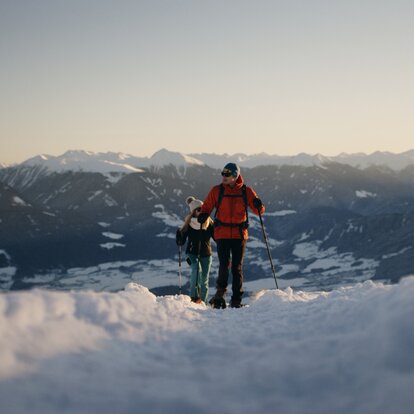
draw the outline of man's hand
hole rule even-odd
[[[209,214],[207,213],[200,213],[198,216],[197,221],[201,224],[202,224],[206,221],[209,216]]]
[[[262,201],[261,200],[261,199],[256,197],[256,198],[253,199],[253,204],[255,208],[259,211],[262,209],[263,205]]]

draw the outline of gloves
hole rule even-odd
[[[205,222],[209,216],[209,214],[207,213],[200,213],[197,219],[197,221],[201,224]]]
[[[183,241],[183,237],[181,232],[180,229],[177,229],[176,236],[176,243],[178,246],[182,246],[184,244]]]
[[[256,198],[253,199],[253,204],[255,208],[259,211],[262,209],[263,205],[262,201],[261,200],[261,199],[256,197]]]

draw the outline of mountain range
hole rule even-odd
[[[401,170],[414,163],[414,149],[399,154],[378,151],[371,154],[358,153],[352,154],[343,153],[336,156],[330,157],[319,154],[312,155],[303,153],[292,156],[271,155],[264,153],[251,155],[241,154],[210,154],[206,153],[196,154],[187,154],[161,149],[149,157],[140,157],[127,154],[110,152],[106,153],[98,153],[76,150],[67,152],[59,156],[41,155],[26,160],[22,165],[35,166],[42,165],[53,171],[71,170],[75,171],[79,170],[106,173],[107,172],[138,172],[141,168],[161,167],[171,164],[177,166],[186,166],[203,165],[215,168],[221,168],[228,162],[235,162],[244,167],[251,168],[259,166],[274,165],[318,166],[330,163],[341,163],[364,169],[373,165],[384,165],[396,171]]]
[[[219,169],[230,157],[213,155],[209,160],[161,150],[149,159],[142,158],[140,164],[135,157],[112,153],[100,154],[77,151],[68,152],[59,157],[38,156],[21,164],[0,170],[0,288],[4,290],[43,286],[59,289],[91,288],[97,290],[119,290],[130,281],[138,282],[159,293],[177,292],[178,251],[174,241],[175,233],[188,211],[184,200],[189,194],[204,199],[212,186],[220,182]],[[267,206],[264,221],[281,286],[299,286],[304,290],[327,289],[369,279],[379,279],[396,283],[404,275],[414,274],[414,164],[395,170],[381,164],[363,168],[331,161],[311,165],[263,165],[252,167],[243,166],[242,174],[247,184],[253,187]],[[272,275],[259,221],[254,214],[250,214],[250,234],[245,263],[246,291],[272,286]],[[184,284],[188,284],[188,269],[182,266]],[[212,277],[217,271],[217,260],[213,261]]]

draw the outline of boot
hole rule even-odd
[[[191,300],[193,303],[200,304],[202,302],[201,298],[197,297],[192,297]]]
[[[241,303],[241,299],[239,298],[232,298],[230,303],[230,307],[233,308],[239,308],[243,306]]]
[[[214,309],[224,309],[227,307],[225,299],[222,296],[221,298],[219,297],[213,296],[209,302]]]
[[[213,308],[218,309],[225,309],[227,305],[224,297],[225,291],[225,289],[218,288],[216,292],[215,296],[213,296],[209,302]]]

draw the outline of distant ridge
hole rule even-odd
[[[142,172],[142,169],[152,167],[163,167],[171,164],[178,167],[207,166],[214,168],[220,168],[228,162],[237,162],[241,167],[251,168],[259,166],[277,165],[306,166],[321,166],[332,162],[350,165],[362,169],[375,165],[381,165],[396,171],[401,170],[414,163],[414,149],[399,154],[379,151],[370,154],[360,153],[349,154],[343,153],[336,156],[330,157],[319,154],[314,155],[303,153],[291,156],[270,155],[266,153],[248,155],[241,153],[232,154],[198,153],[185,154],[163,148],[155,153],[150,157],[140,157],[129,154],[109,152],[105,153],[79,150],[70,150],[61,155],[57,156],[42,154],[29,159],[20,164],[24,166],[42,166],[51,171],[82,171],[106,173],[113,172],[127,173],[134,172]],[[0,164],[1,169],[9,166]]]
[[[23,166],[34,166],[41,165],[52,171],[82,171],[106,173],[113,172],[122,172],[124,173],[139,172],[143,171],[136,166],[141,164],[141,159],[127,154],[110,152],[106,153],[97,153],[79,150],[70,150],[59,156],[54,156],[42,154],[29,159],[22,163]]]

